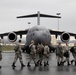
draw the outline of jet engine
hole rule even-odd
[[[11,31],[8,35],[8,40],[11,42],[15,42],[17,40],[17,36],[16,33],[12,32]]]
[[[61,41],[67,43],[70,39],[70,34],[66,32],[64,32],[63,34],[62,32],[60,39],[61,37]]]

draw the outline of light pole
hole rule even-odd
[[[59,17],[58,19],[58,32],[59,30]],[[58,15],[58,16],[62,14],[60,13],[55,14]]]
[[[59,30],[59,17],[58,19],[58,32]],[[62,14],[60,13],[55,14],[58,15],[58,16]],[[58,35],[58,39],[59,41],[59,37]]]

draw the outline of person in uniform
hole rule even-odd
[[[37,50],[38,58],[37,64],[41,66],[42,64],[43,57],[43,53],[44,47],[40,41],[37,46]]]
[[[76,65],[76,44],[75,42],[73,47],[71,47],[70,51],[72,54],[74,59],[72,61],[71,59],[71,63],[72,65],[74,61],[75,63],[75,67]]]
[[[28,67],[32,66],[30,64],[33,59],[35,66],[37,66],[36,59],[35,61],[36,53],[36,49],[34,44],[34,40],[32,40],[30,45],[29,46],[31,50],[29,55],[29,59],[30,59],[27,65],[27,67]]]
[[[12,67],[16,67],[15,64],[18,59],[19,58],[21,65],[21,67],[25,67],[24,63],[23,65],[22,55],[21,42],[21,40],[17,41],[20,43],[16,44],[16,47],[14,48],[15,52],[15,56],[14,61],[12,65]]]
[[[0,41],[0,63],[2,59],[2,51],[1,40]],[[1,65],[0,68],[1,70]]]
[[[43,51],[44,59],[44,66],[50,65],[49,64],[49,54],[50,52],[49,48],[48,43],[47,41],[44,47],[44,53]]]
[[[69,60],[70,57],[69,48],[68,44],[66,42],[66,46],[64,48],[64,56],[65,58],[64,63],[67,62],[68,67],[70,65]]]
[[[59,66],[63,65],[63,46],[62,48],[61,43],[58,43],[58,45],[56,49],[56,53],[57,61],[57,65]]]

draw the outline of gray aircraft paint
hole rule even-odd
[[[42,44],[45,44],[47,41],[50,45],[51,39],[51,35],[48,29],[44,27],[40,26],[35,26],[31,28],[30,28],[27,34],[26,39],[26,44],[28,44],[29,45],[32,39],[33,40],[34,40],[36,45],[39,43],[37,42],[42,42]]]

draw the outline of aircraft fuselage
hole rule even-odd
[[[31,40],[34,40],[36,45],[39,43],[37,42],[41,42],[44,46],[47,41],[49,45],[51,41],[51,35],[48,29],[41,26],[35,26],[31,28],[30,28],[27,34],[26,39],[26,43],[28,46],[31,42]]]

